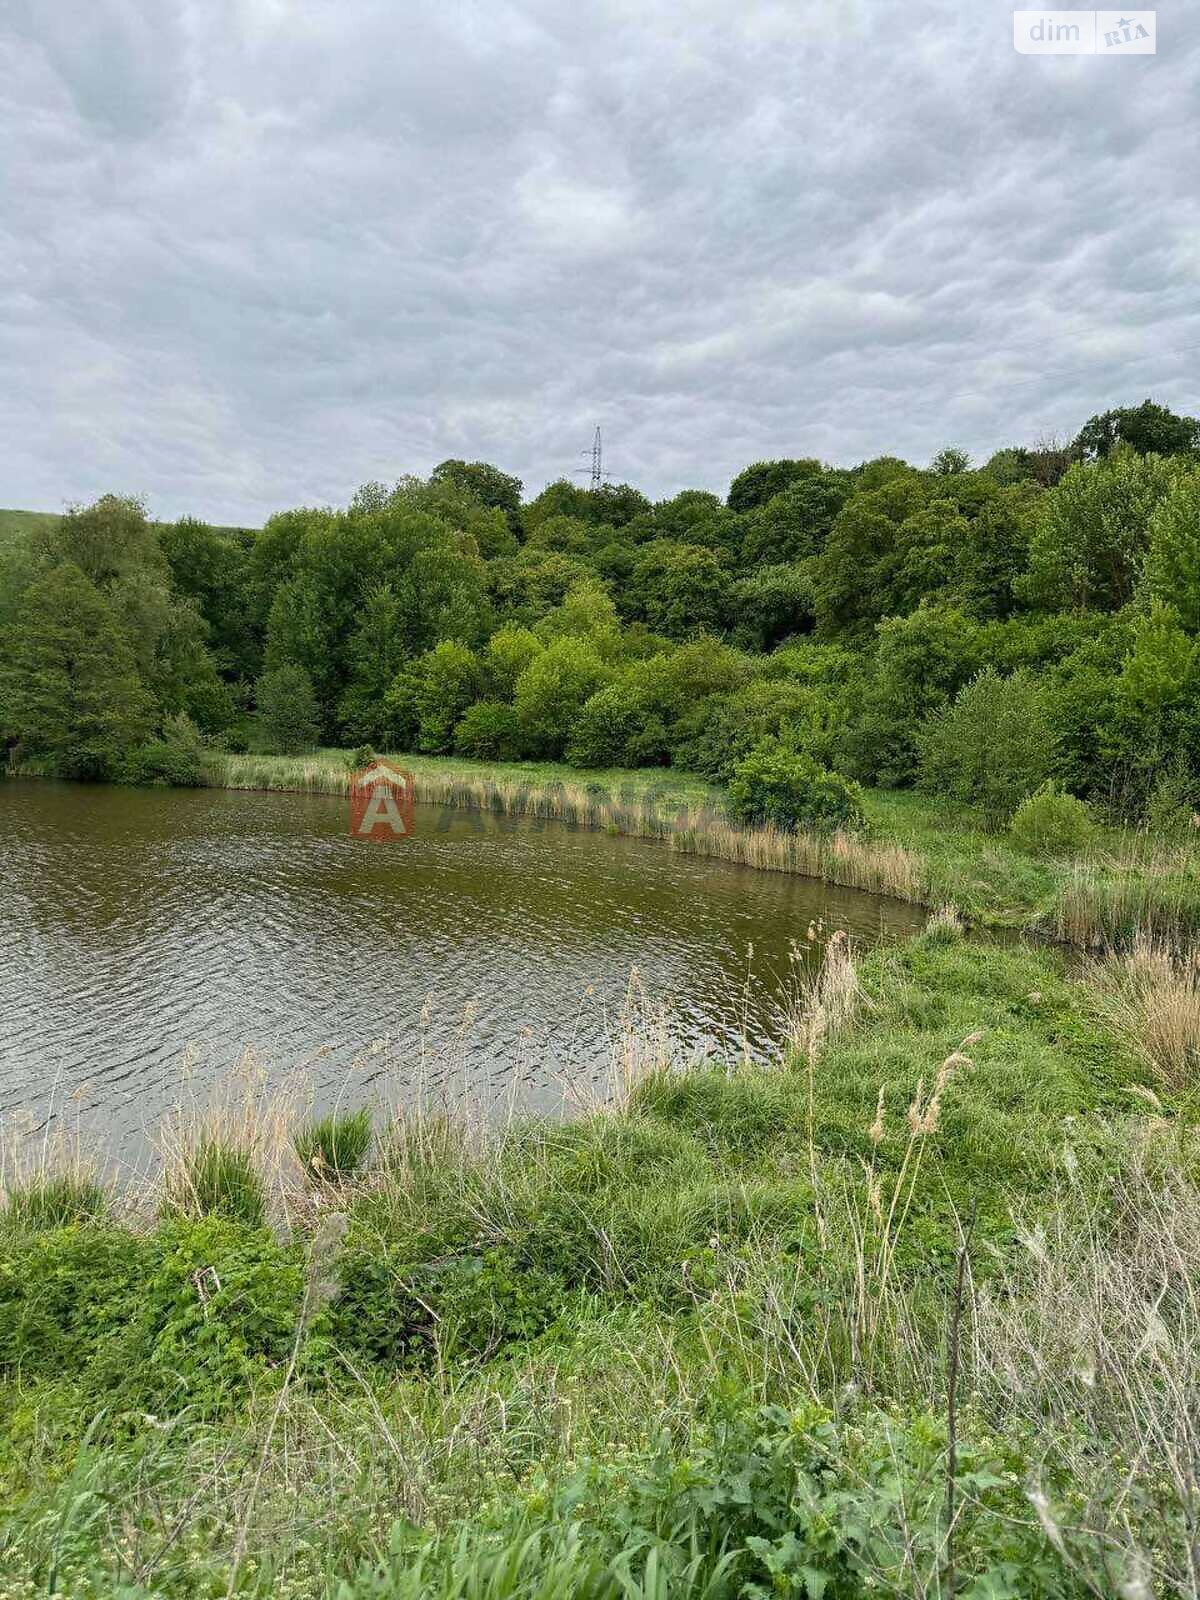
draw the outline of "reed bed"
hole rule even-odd
[[[1086,949],[1128,947],[1140,934],[1179,950],[1200,935],[1200,879],[1176,863],[1148,871],[1144,865],[1091,861],[1069,863],[1048,912],[1038,919],[1036,926],[1062,941]]]
[[[1194,1090],[1200,1077],[1200,948],[1193,947],[1182,952],[1143,930],[1135,936],[1129,948],[1088,963],[1086,976],[1100,1020],[1146,1061],[1161,1087],[1169,1091]]]
[[[658,793],[652,786],[631,784],[614,794],[599,784],[556,780],[465,777],[453,771],[429,771],[414,762],[412,772],[417,802],[511,817],[531,817],[633,837],[662,840],[681,854],[728,860],[740,865],[820,879],[836,885],[925,905],[928,899],[928,872],[923,857],[915,850],[867,835],[811,833],[739,828],[726,818],[714,795],[696,802],[685,793]],[[347,794],[351,770],[346,761],[328,757],[295,758],[227,756],[209,770],[214,787]]]

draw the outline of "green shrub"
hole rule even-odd
[[[168,1176],[166,1210],[189,1217],[221,1216],[239,1221],[251,1227],[261,1227],[266,1217],[266,1196],[263,1181],[248,1151],[215,1136],[206,1136],[182,1152]]]
[[[136,1286],[124,1310],[123,1327],[100,1348],[92,1365],[92,1383],[116,1404],[170,1413],[186,1406],[201,1414],[219,1411],[260,1383],[275,1381],[283,1371],[295,1340],[304,1291],[304,1264],[300,1247],[280,1244],[268,1230],[225,1217],[211,1216],[195,1220],[178,1219],[161,1226],[148,1242]]]
[[[415,708],[419,719],[417,746],[421,752],[429,754],[448,754],[453,747],[456,725],[480,693],[481,669],[477,657],[468,647],[454,640],[443,640],[419,659],[417,666],[420,676],[415,696]]]
[[[864,820],[858,786],[821,767],[812,757],[794,752],[778,740],[764,740],[735,765],[729,784],[730,813],[737,822],[757,826],[771,826],[790,832],[800,828],[831,830],[861,826]]]
[[[661,718],[647,705],[647,698],[635,682],[622,680],[605,687],[589,698],[576,720],[566,754],[569,763],[578,767],[643,766],[664,764],[667,760],[669,744],[667,729]]]
[[[1046,712],[1044,694],[1036,681],[1023,670],[1004,678],[988,667],[963,688],[952,703],[930,717],[919,735],[922,788],[979,808],[987,825],[998,828],[1011,813],[1014,800],[1034,793],[1053,772],[1057,739]]]
[[[201,783],[205,748],[202,736],[185,713],[167,721],[160,737],[137,746],[126,755],[120,774],[125,782],[138,785],[162,784],[180,787],[196,786]]]
[[[1094,832],[1090,811],[1085,804],[1049,781],[1022,802],[1012,817],[1009,832],[1015,843],[1030,854],[1055,857],[1070,857],[1085,848]]]
[[[121,1228],[66,1226],[15,1236],[0,1244],[0,1371],[19,1369],[29,1375],[51,1374],[55,1377],[83,1369],[125,1325],[138,1298],[135,1286],[144,1279],[149,1242]]]
[[[266,752],[286,755],[297,754],[313,748],[319,741],[321,729],[320,712],[311,680],[303,668],[293,663],[285,663],[262,675],[256,686],[256,703],[259,723]]]
[[[480,760],[513,761],[521,759],[524,746],[523,733],[518,715],[512,706],[498,701],[481,701],[469,706],[458,722],[454,734],[454,749],[459,755]]]
[[[351,1177],[363,1167],[370,1150],[372,1139],[372,1126],[370,1110],[364,1108],[356,1112],[322,1118],[299,1130],[293,1141],[297,1156],[308,1177],[316,1182],[339,1182]]]
[[[556,639],[524,669],[516,683],[515,705],[529,753],[536,758],[554,759],[561,756],[584,704],[609,679],[610,671],[588,640],[565,636]]]

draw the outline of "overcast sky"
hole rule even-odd
[[[922,463],[947,442],[983,456],[1002,444],[1075,431],[1091,412],[1146,396],[1200,412],[1200,5],[1180,0],[1159,8],[1156,57],[1021,57],[1012,48],[1012,9],[989,0],[842,0],[246,0],[0,0],[0,505],[54,510],[108,490],[145,495],[153,514],[255,524],[288,504],[344,502],[363,480],[426,472],[446,455],[490,460],[521,476],[529,493],[578,466],[599,422],[610,470],[658,497],[692,485],[724,492],[732,473],[755,458],[814,453],[840,465],[888,451]]]

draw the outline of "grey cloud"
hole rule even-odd
[[[601,421],[613,470],[658,495],[692,484],[722,490],[738,467],[759,456],[812,451],[843,463],[889,450],[923,461],[949,440],[983,454],[1006,442],[1075,429],[1090,411],[1148,393],[1193,410],[1198,206],[1191,166],[1200,29],[1181,2],[1160,10],[1160,55],[1127,61],[1017,57],[1006,7],[932,0],[799,7],[767,0],[458,1],[252,0],[65,0],[0,19],[0,183],[0,503],[50,508],[112,488],[146,493],[155,512],[253,523],[296,501],[344,501],[361,480],[424,470],[446,454],[491,458],[537,487],[574,466]]]

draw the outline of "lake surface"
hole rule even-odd
[[[299,1082],[315,1104],[432,1096],[488,1110],[502,1102],[548,1111],[571,1093],[604,1087],[633,982],[652,1027],[666,1014],[679,1056],[771,1055],[779,1039],[795,945],[810,963],[835,927],[865,941],[913,932],[924,920],[917,909],[809,880],[672,854],[663,844],[543,822],[418,806],[415,837],[405,842],[372,845],[348,837],[346,799],[316,795],[148,790],[0,781],[0,1113],[34,1115],[68,1107],[116,1153],[133,1150],[176,1100],[228,1072],[249,1046],[269,1077]]]

